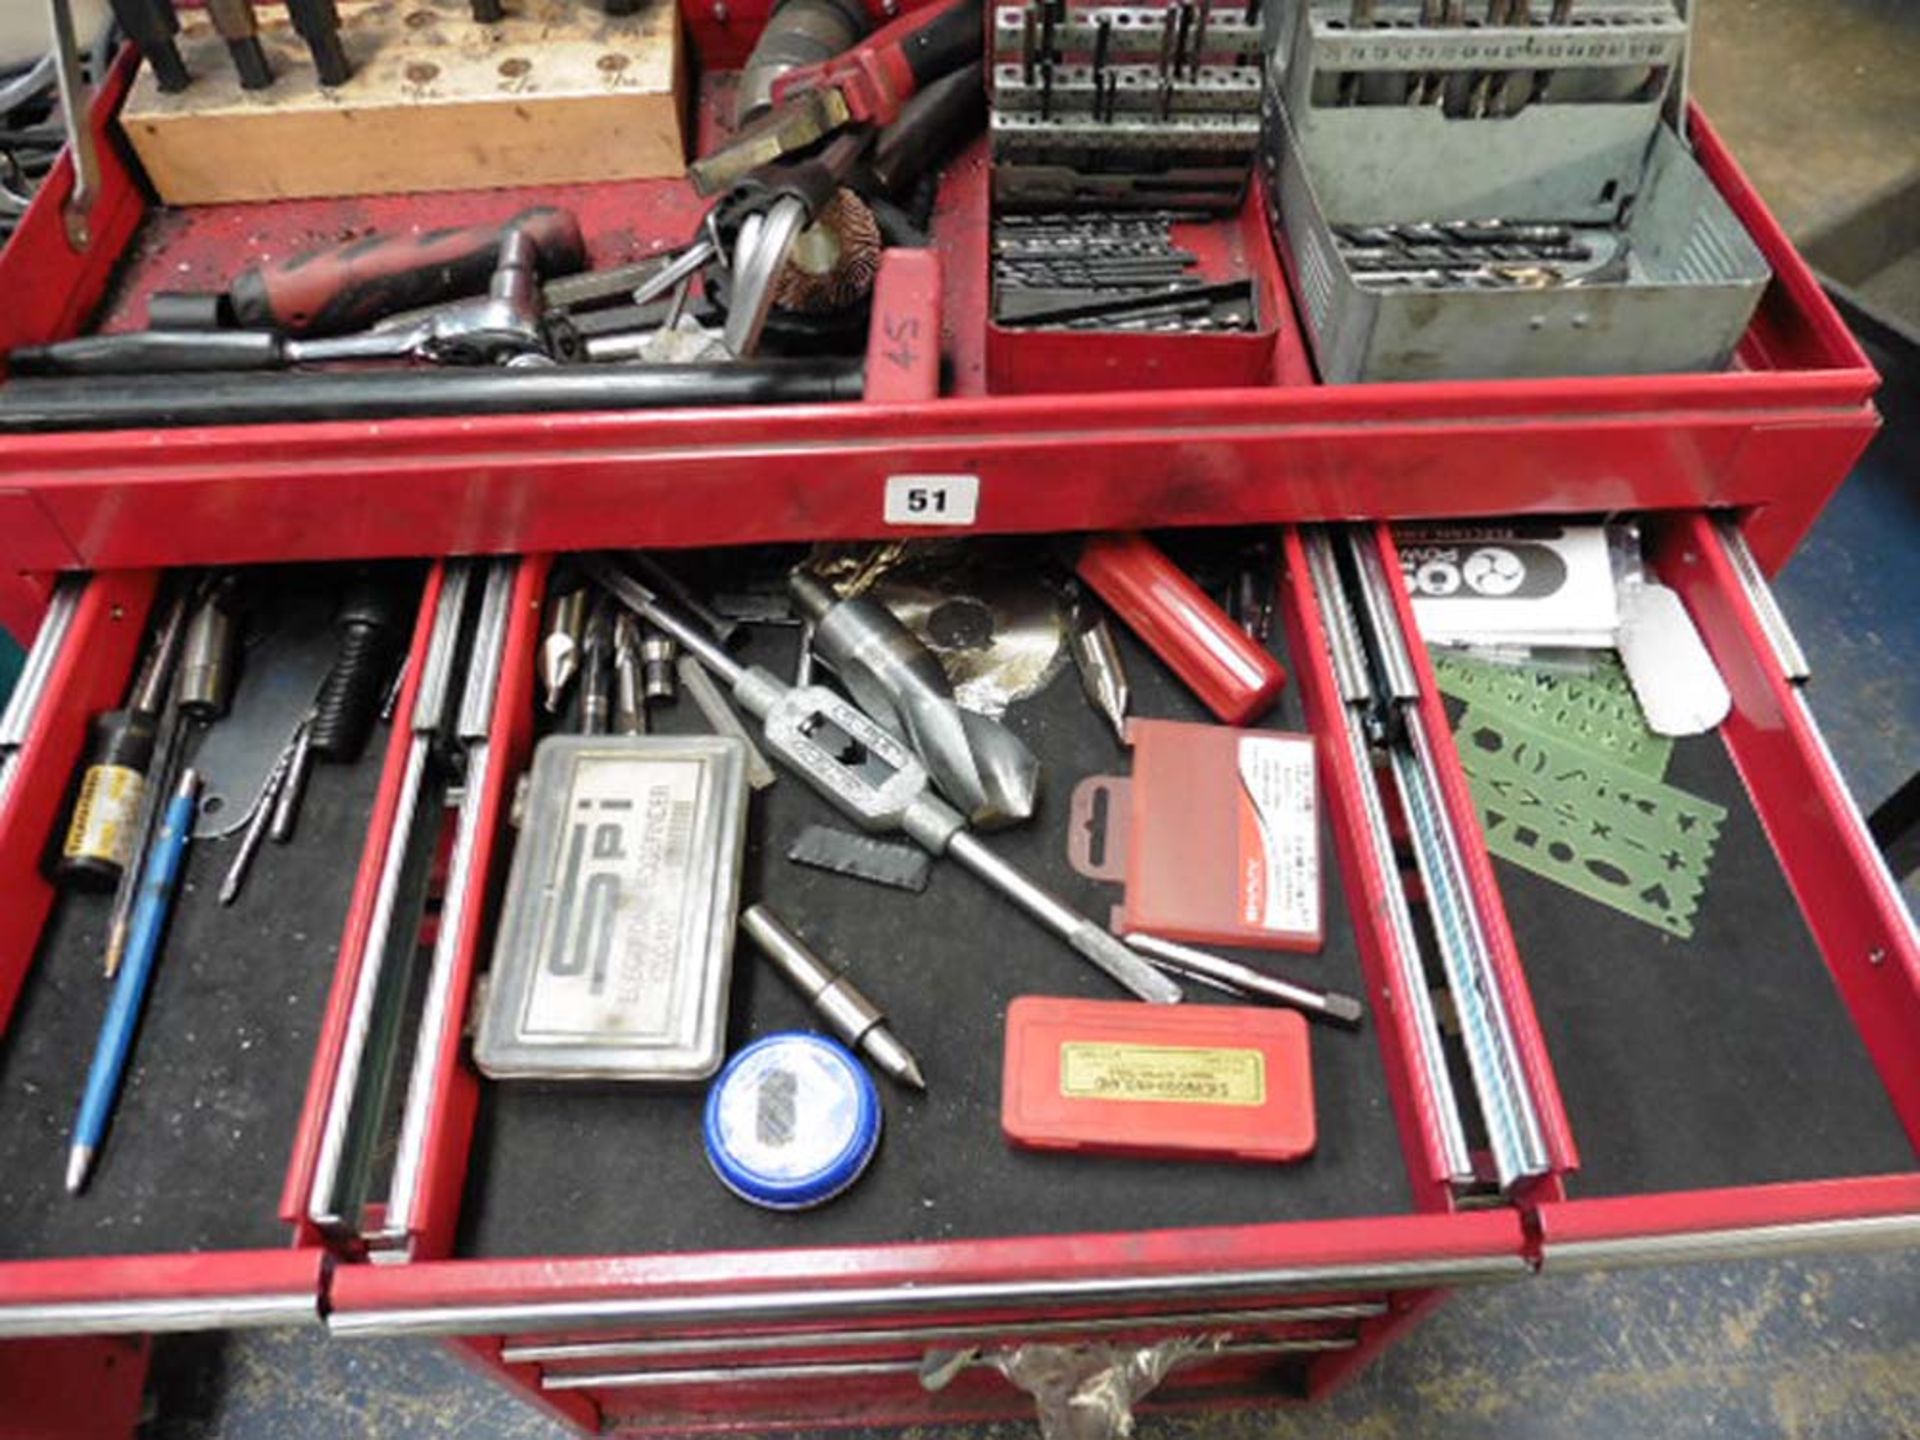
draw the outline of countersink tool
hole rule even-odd
[[[1109,723],[1122,749],[1131,745],[1127,728],[1130,688],[1122,657],[1104,615],[1075,583],[1070,596],[1070,645],[1083,690],[1090,705]]]
[[[550,714],[557,713],[565,691],[579,669],[580,653],[586,614],[587,592],[582,588],[559,595],[551,604],[548,625],[542,639],[538,660],[539,678],[545,691],[544,708]]]
[[[796,569],[788,576],[789,589],[802,616],[814,622],[813,649],[836,673],[860,708],[913,747],[939,791],[981,829],[995,829],[1030,819],[1037,801],[1039,763],[1027,746],[1001,723],[960,707],[938,658],[885,606],[867,595],[843,599],[813,574]]]
[[[874,832],[900,831],[934,855],[948,855],[1014,902],[1136,997],[1158,1003],[1175,1003],[1182,997],[1181,988],[1091,919],[1084,916],[983,844],[958,811],[934,794],[928,773],[904,743],[839,695],[821,687],[796,688],[762,668],[738,663],[714,640],[606,558],[592,556],[582,567],[626,606],[671,635],[731,689],[735,703],[762,722],[766,749],[862,828]]]

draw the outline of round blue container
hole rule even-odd
[[[880,1138],[882,1109],[877,1087],[863,1065],[840,1044],[819,1034],[784,1031],[754,1041],[731,1060],[709,1090],[704,1113],[704,1138],[709,1162],[723,1183],[743,1199],[773,1209],[801,1209],[825,1203],[857,1180],[871,1159]]]

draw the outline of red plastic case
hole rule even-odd
[[[1321,947],[1325,933],[1316,750],[1313,736],[1159,720],[1134,720],[1128,728],[1133,744],[1133,771],[1129,790],[1126,889],[1120,923],[1123,929],[1201,943],[1313,952]]]
[[[1175,1006],[1023,996],[1008,1007],[1001,1125],[1009,1141],[1025,1147],[1166,1157],[1293,1161],[1312,1153],[1317,1137],[1307,1023],[1293,1011],[1235,1006]]]

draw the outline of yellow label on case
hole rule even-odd
[[[1060,1092],[1065,1098],[1125,1101],[1196,1103],[1232,1106],[1260,1106],[1266,1099],[1264,1055],[1257,1049],[1170,1046],[1068,1041],[1061,1045]]]
[[[62,851],[69,860],[93,859],[124,867],[130,856],[145,779],[139,771],[116,765],[94,765],[86,770]]]

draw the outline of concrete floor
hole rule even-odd
[[[1590,1437],[1594,1435],[1880,1437],[1920,1434],[1920,1254],[1692,1267],[1562,1279],[1463,1293],[1331,1403],[1310,1409],[1142,1423],[1149,1440],[1195,1433],[1233,1437]],[[1704,27],[1695,74],[1697,93],[1790,230],[1804,241],[1913,174],[1920,131],[1920,4],[1910,0],[1695,0]],[[1858,795],[1870,805],[1920,762],[1920,540],[1920,475],[1909,426],[1904,456],[1887,439],[1835,504],[1782,581],[1783,601],[1817,662],[1813,704]],[[300,1333],[189,1337],[162,1342],[152,1440],[218,1440],[269,1435],[294,1440],[395,1436],[547,1437],[561,1432],[427,1344],[346,1344]]]

